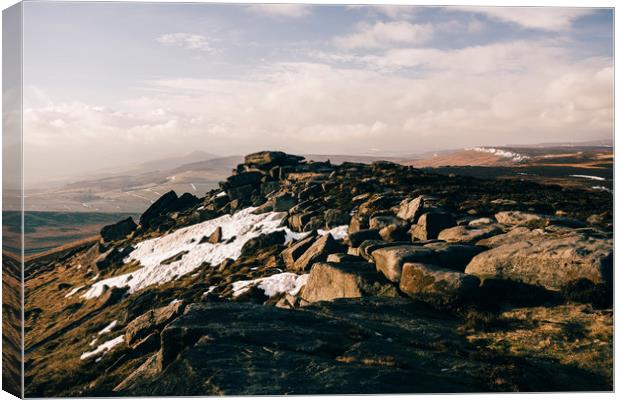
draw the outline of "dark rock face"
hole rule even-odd
[[[154,203],[141,215],[140,220],[140,224],[145,230],[155,225],[158,220],[160,220],[161,216],[168,212],[173,211],[175,207],[174,205],[178,198],[177,194],[173,190],[163,195]]]
[[[128,246],[121,248],[112,248],[101,254],[95,261],[96,268],[100,271],[104,271],[109,269],[113,267],[117,267],[122,265],[124,259],[134,250],[132,246]]]
[[[258,167],[262,169],[269,169],[278,166],[296,165],[304,158],[302,157],[292,155],[277,151],[262,151],[245,156],[244,162],[246,165]]]
[[[145,338],[153,332],[160,329],[175,318],[182,313],[185,306],[183,302],[177,302],[161,308],[151,310],[131,321],[126,327],[124,337],[127,344],[131,345]]]
[[[421,240],[436,239],[441,231],[456,225],[456,221],[454,220],[453,216],[448,213],[439,211],[432,211],[421,215],[416,225],[413,225],[411,229],[412,237],[415,240]]]
[[[569,370],[551,371],[541,365],[510,358],[489,357],[476,352],[455,330],[460,320],[447,314],[442,315],[422,305],[407,300],[369,297],[317,303],[300,310],[292,310],[228,302],[195,304],[188,307],[184,315],[167,326],[161,334],[161,351],[150,358],[115,389],[116,395],[142,396],[147,395],[245,395],[397,393],[462,392],[480,392],[505,388],[527,391],[569,389],[584,380],[567,381],[565,377]],[[507,386],[499,386],[488,379],[488,374],[516,368],[515,374],[505,375]]]
[[[104,241],[107,242],[123,239],[129,234],[133,232],[137,227],[137,226],[132,217],[130,217],[115,224],[104,226],[101,230],[101,236]]]

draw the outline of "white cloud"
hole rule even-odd
[[[257,13],[275,17],[279,17],[298,18],[305,17],[311,13],[311,6],[300,4],[258,4],[248,6],[248,9],[252,11]]]
[[[180,33],[163,34],[157,37],[158,42],[165,45],[181,47],[188,50],[197,50],[211,53],[215,52],[209,41],[205,36],[180,32]]]
[[[570,28],[573,22],[579,18],[592,13],[592,9],[581,8],[539,7],[501,7],[448,7],[444,9],[447,11],[462,11],[483,14],[491,18],[506,22],[513,23],[526,28],[531,28],[552,31],[561,31]]]
[[[405,44],[422,43],[428,41],[432,36],[433,32],[433,28],[431,24],[414,24],[404,21],[392,21],[390,22],[377,22],[371,25],[365,23],[358,25],[357,31],[348,35],[334,38],[334,43],[339,47],[352,49],[361,48],[374,48],[397,44]]]

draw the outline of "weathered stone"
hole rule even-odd
[[[438,235],[442,230],[455,226],[456,222],[450,213],[436,211],[432,211],[424,214],[420,217],[416,225],[411,226],[412,239],[425,240],[432,239],[436,239]]]
[[[317,239],[295,262],[293,269],[298,272],[309,270],[312,264],[326,260],[329,254],[342,252],[344,250],[344,246],[338,242],[329,233]]]
[[[355,216],[352,216],[349,224],[348,231],[349,234],[368,228],[368,221],[361,217],[357,215],[353,215]]]
[[[203,239],[201,239],[200,243],[207,243],[216,244],[221,242],[223,237],[222,229],[219,225],[209,236],[210,237],[203,237]]]
[[[137,226],[132,217],[128,217],[127,219],[117,222],[117,223],[105,226],[102,228],[100,233],[103,240],[107,242],[118,240],[124,238],[135,230]]]
[[[377,215],[379,216],[374,216],[369,219],[369,229],[381,229],[388,226],[393,225],[400,226],[404,227],[408,225],[406,221],[392,215]]]
[[[358,247],[363,242],[367,240],[381,240],[378,229],[362,229],[364,230],[359,230],[355,232],[350,232],[346,240],[348,244],[352,247]]]
[[[405,225],[390,225],[380,229],[379,234],[384,241],[389,242],[410,241],[409,226]]]
[[[255,187],[251,185],[242,185],[244,186],[239,186],[227,188],[226,191],[228,195],[231,199],[235,200],[248,201],[255,189]]]
[[[402,275],[400,282],[400,290],[411,298],[427,302],[437,306],[458,305],[474,300],[480,282],[477,277],[461,273],[453,270],[441,268],[431,264],[415,263],[405,263],[403,266]]]
[[[424,247],[431,249],[435,252],[436,264],[441,267],[463,272],[468,264],[474,256],[486,250],[484,247],[465,244],[454,244],[443,242],[436,242],[434,243],[426,244]]]
[[[542,222],[545,218],[537,214],[518,211],[503,211],[495,214],[496,220],[501,224],[511,226],[521,225]]]
[[[362,262],[363,260],[359,257],[343,253],[333,253],[328,256],[326,261],[329,262],[333,262],[337,263],[342,262]]]
[[[200,203],[200,199],[194,195],[186,192],[181,195],[173,204],[173,211],[180,211],[188,209]]]
[[[247,165],[254,166],[264,170],[269,170],[275,166],[294,165],[298,164],[304,157],[292,155],[277,151],[260,151],[262,152],[253,153],[245,156],[244,163]]]
[[[382,283],[371,264],[363,262],[359,263],[315,263],[310,272],[306,286],[303,288],[301,296],[307,302],[328,301],[340,298],[355,298],[372,295],[382,295],[390,297],[395,297],[398,295],[395,287],[383,279]]]
[[[543,230],[537,229],[532,230],[526,227],[515,227],[506,233],[497,235],[481,240],[476,243],[477,245],[492,248],[507,244],[515,243],[528,240],[531,238],[537,238],[546,233]]]
[[[289,216],[288,220],[288,224],[290,228],[294,231],[299,232],[303,232],[303,227],[309,222],[311,218],[317,215],[317,213],[313,211],[309,212],[299,213]]]
[[[251,172],[243,172],[233,175],[229,176],[222,186],[225,189],[229,189],[248,185],[252,186],[256,186],[260,184],[261,180],[264,175],[256,170]]]
[[[482,277],[494,277],[513,280],[531,284],[541,285],[549,289],[558,289],[570,282],[584,277],[595,283],[611,283],[613,271],[613,241],[609,239],[600,239],[577,234],[568,234],[553,236],[543,236],[525,241],[502,245],[479,254],[473,258],[464,272]]]
[[[278,212],[289,211],[292,207],[296,205],[296,199],[291,195],[287,193],[274,196],[271,201],[273,211]]]
[[[372,256],[375,261],[377,271],[381,272],[387,279],[393,282],[398,282],[401,278],[403,264],[410,262],[420,262],[431,263],[435,261],[435,255],[433,250],[421,246],[409,245],[401,245],[397,246],[385,247],[373,251]]]
[[[424,207],[424,196],[419,196],[414,199],[410,200],[405,200],[401,202],[399,210],[397,216],[402,219],[408,221],[412,223],[416,223],[418,219],[422,214]]]
[[[495,223],[493,219],[486,217],[482,217],[484,218],[480,218],[472,220],[468,222],[468,225],[472,227],[476,227],[488,225]]]
[[[341,210],[335,209],[329,209],[324,212],[324,216],[325,226],[329,229],[339,226],[348,225],[351,218],[347,212]]]
[[[286,266],[290,269],[294,269],[294,265],[296,260],[303,255],[306,250],[313,244],[316,239],[316,235],[311,235],[301,240],[300,240],[281,252],[282,258]]]
[[[442,230],[439,234],[437,238],[444,241],[454,243],[474,243],[480,240],[499,234],[503,232],[497,225],[488,225],[477,227],[465,226],[458,226]]]
[[[125,341],[128,345],[130,345],[147,336],[152,332],[156,330],[159,330],[183,312],[185,305],[183,302],[179,301],[163,307],[151,310],[133,320],[127,324],[124,335]]]
[[[112,248],[107,251],[99,256],[95,260],[95,265],[99,271],[103,271],[108,269],[114,267],[120,266],[124,264],[124,259],[135,249],[131,246],[126,246],[122,248]]]
[[[243,246],[241,250],[241,255],[250,256],[255,254],[259,251],[267,247],[276,245],[280,245],[284,244],[286,235],[283,230],[279,230],[270,233],[262,234],[247,241]]]
[[[173,190],[164,194],[149,207],[140,217],[140,224],[142,228],[147,229],[156,225],[161,216],[174,209],[174,204],[178,198],[177,194]]]

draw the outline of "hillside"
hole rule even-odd
[[[102,229],[100,241],[28,262],[26,286],[26,396],[253,395],[522,391],[613,390],[613,337],[612,274],[613,246],[612,196],[607,192],[517,180],[480,179],[458,175],[444,175],[387,161],[366,163],[314,161],[279,152],[262,152],[249,155],[203,197],[166,191],[134,220],[130,217]]]

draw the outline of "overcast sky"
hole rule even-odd
[[[465,146],[611,139],[613,118],[613,13],[607,9],[532,8],[451,8],[342,6],[79,3],[25,2],[24,17],[24,82],[25,176],[30,181],[61,178],[88,171],[198,150],[224,155],[271,149],[300,153],[407,154]]]

